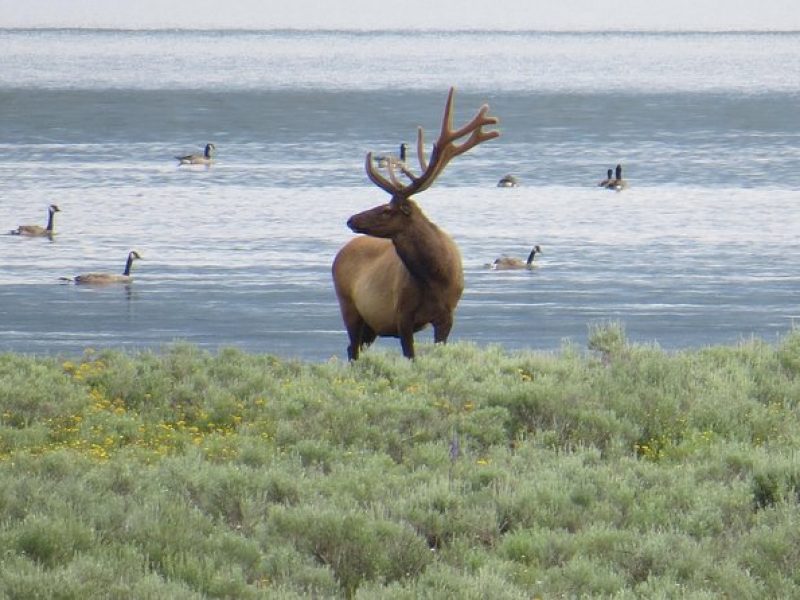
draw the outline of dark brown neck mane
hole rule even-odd
[[[413,225],[392,238],[395,250],[412,276],[420,282],[442,285],[448,285],[452,279],[451,269],[448,268],[451,262],[451,250],[448,237],[416,207],[414,206]]]

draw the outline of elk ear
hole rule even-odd
[[[407,216],[411,215],[412,210],[411,205],[407,200],[402,200],[399,204],[399,208],[402,213]]]

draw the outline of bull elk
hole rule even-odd
[[[415,356],[413,334],[430,323],[433,327],[435,343],[445,343],[452,328],[454,311],[463,291],[464,283],[460,253],[453,239],[427,218],[411,196],[428,188],[452,159],[479,144],[499,136],[499,131],[483,131],[484,126],[498,124],[498,118],[488,115],[489,105],[483,105],[474,118],[461,128],[455,130],[452,123],[454,89],[451,88],[446,102],[440,136],[433,146],[429,162],[426,157],[423,129],[418,127],[417,154],[422,173],[418,176],[403,163],[392,160],[386,166],[388,177],[375,168],[371,151],[366,157],[365,166],[368,177],[376,185],[391,195],[389,202],[352,216],[346,223],[352,231],[367,235],[354,238],[339,251],[333,263],[333,279],[344,323],[349,337],[348,359],[356,360],[362,347],[370,344],[378,337],[399,337],[404,356],[410,358]],[[402,180],[398,170],[408,181]]]

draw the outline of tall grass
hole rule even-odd
[[[301,363],[225,349],[213,355],[181,343],[158,353],[91,352],[73,360],[0,354],[0,598],[539,598],[596,596],[622,598],[800,598],[800,333],[794,331],[773,346],[760,341],[674,353],[628,342],[619,324],[593,328],[587,350],[568,345],[555,354],[507,351],[464,344],[424,347],[413,363],[392,352],[367,352],[359,362]]]

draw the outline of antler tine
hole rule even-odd
[[[427,170],[428,164],[425,154],[424,141],[424,131],[421,125],[418,129],[418,133],[417,138],[418,138],[417,149],[419,163],[421,168],[423,172]]]
[[[455,88],[451,87],[449,91],[445,107],[440,135],[440,141],[447,139],[454,139],[451,135],[453,128],[452,122],[453,118],[452,108],[454,101],[454,96]]]
[[[417,178],[415,174],[411,171],[405,163],[401,161],[399,161],[395,164],[401,169],[399,170],[411,180],[413,181]]]
[[[388,193],[392,195],[399,193],[402,186],[398,185],[396,186],[377,171],[374,166],[373,161],[373,155],[371,151],[366,154],[365,167],[369,179],[376,185]]]
[[[418,159],[422,173],[419,177],[415,175],[408,169],[402,170],[412,181],[404,191],[407,196],[425,189],[433,182],[438,174],[444,166],[438,167],[439,145],[448,138],[449,133],[452,129],[452,110],[455,88],[451,87],[449,91],[444,113],[440,135],[439,142],[434,142],[431,154],[431,158],[435,167],[433,172],[428,173],[430,164],[426,156],[425,147],[425,140],[424,129],[419,125],[417,132],[417,151]]]
[[[471,123],[454,134],[454,140],[466,134],[471,130],[472,132],[470,136],[466,141],[459,145],[453,145],[453,152],[450,158],[461,154],[473,147],[485,141],[498,137],[500,134],[497,130],[486,131],[482,130],[485,125],[496,125],[499,120],[495,117],[485,116],[489,109],[488,105],[484,105]]]
[[[387,164],[387,169],[392,183],[397,190],[402,189],[403,185],[398,179],[394,169],[396,162],[399,163],[399,161],[396,161],[390,158]]]
[[[461,154],[484,141],[495,138],[500,135],[498,131],[484,131],[483,127],[489,125],[495,125],[500,121],[495,117],[488,115],[489,105],[483,105],[473,119],[455,131],[453,127],[453,110],[455,87],[450,87],[444,113],[439,139],[434,143],[429,164],[424,159],[424,150],[422,146],[422,136],[421,127],[418,136],[418,153],[420,157],[420,162],[424,172],[403,190],[404,194],[416,193],[427,189],[440,174],[452,158]],[[460,138],[470,133],[470,137],[458,146],[455,142]]]
[[[422,173],[418,177],[405,165],[397,161],[390,160],[388,164],[389,179],[378,173],[372,162],[372,152],[367,155],[366,166],[367,174],[372,182],[397,198],[409,198],[412,194],[428,189],[452,158],[485,141],[498,137],[500,133],[496,130],[484,131],[483,126],[496,125],[499,121],[496,117],[488,115],[489,105],[483,105],[473,119],[457,130],[453,130],[453,108],[455,88],[451,86],[446,103],[439,138],[433,145],[429,162],[426,158],[424,144],[424,132],[422,127],[418,127],[417,144],[417,153]],[[410,183],[403,187],[394,169],[398,165],[402,173],[410,179]],[[468,138],[460,144],[455,144],[457,140],[469,134]]]
[[[501,133],[495,130],[484,132],[483,127],[487,125],[496,125],[499,121],[498,117],[486,116],[490,106],[484,104],[474,118],[468,123],[453,133],[451,127],[445,138],[445,132],[433,150],[437,150],[442,145],[441,156],[437,156],[437,165],[430,178],[431,182],[436,179],[452,158],[464,153],[473,147],[485,141],[498,137]],[[456,144],[455,141],[471,132],[470,138],[460,144]]]
[[[480,108],[475,117],[468,123],[456,131],[451,133],[450,139],[454,140],[459,138],[474,130],[481,130],[482,127],[486,125],[496,125],[499,121],[498,117],[488,116],[487,115],[489,108],[488,104],[484,104]]]

